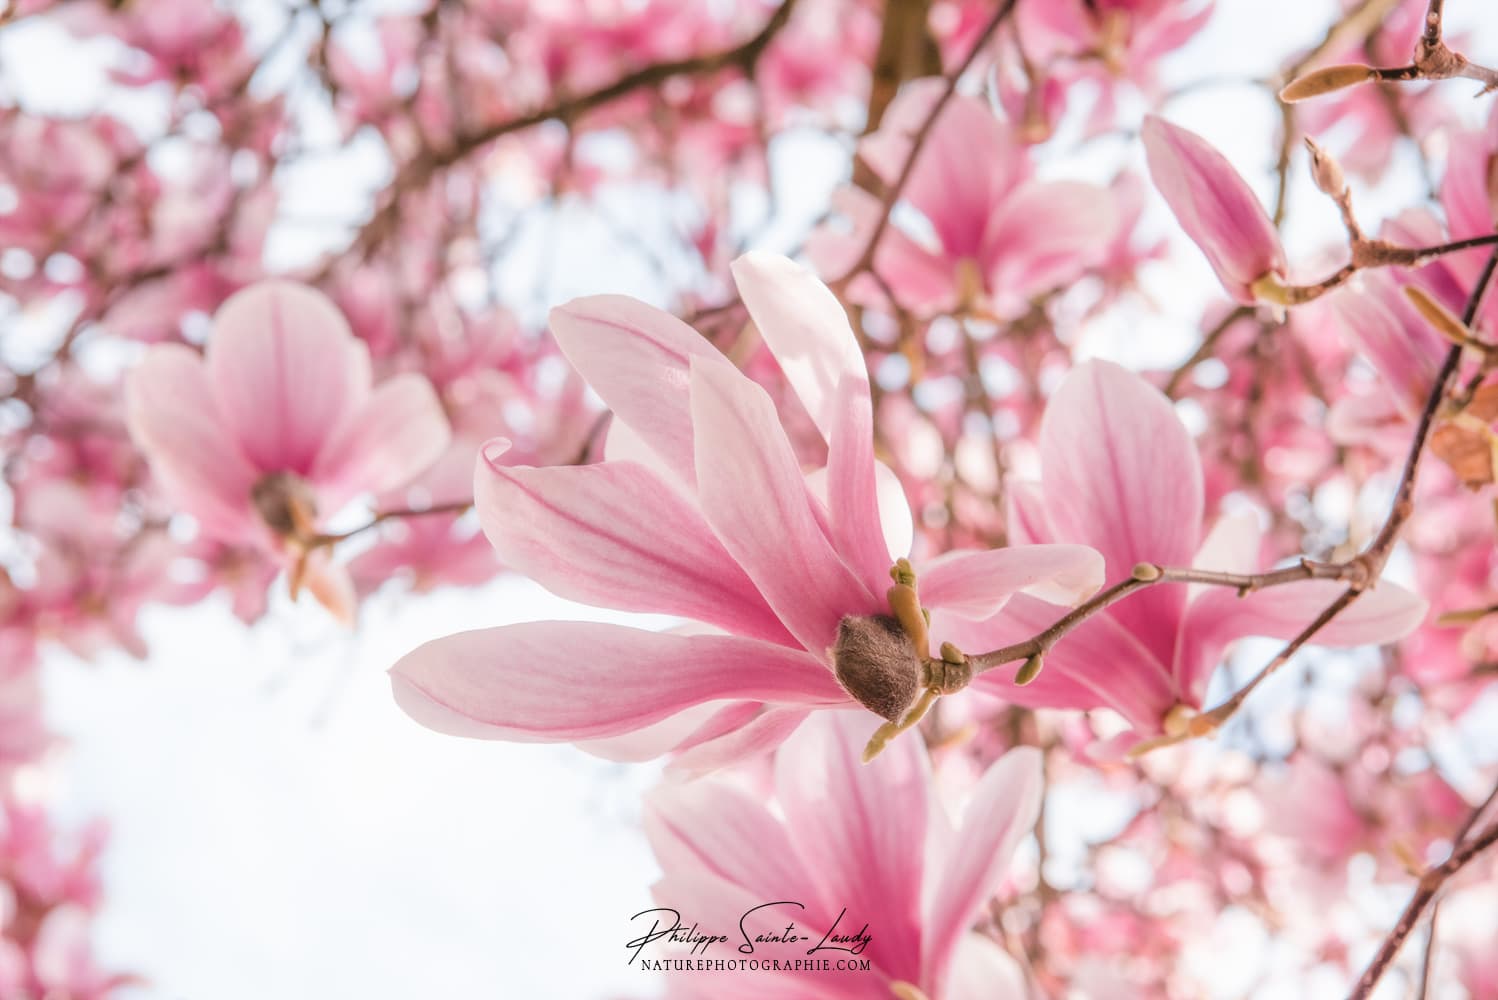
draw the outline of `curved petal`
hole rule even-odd
[[[731,702],[726,706],[722,703],[705,703],[691,707],[659,722],[618,736],[578,742],[574,745],[586,753],[614,762],[633,763],[651,760],[669,752],[710,721],[715,720],[725,711],[748,705],[752,710],[758,703]]]
[[[833,643],[839,622],[845,615],[875,613],[881,606],[849,571],[826,538],[813,509],[814,504],[769,396],[724,360],[692,363],[691,404],[698,488],[703,514],[727,551],[746,572],[789,630],[809,650],[820,655]]]
[[[973,922],[975,915],[998,889],[1007,873],[1017,844],[1032,831],[1038,819],[1043,792],[1044,772],[1041,751],[1023,746],[1007,752],[981,779],[967,808],[952,853],[941,876],[927,919],[926,955],[927,981],[938,981],[954,950]]]
[[[826,440],[830,443],[847,382],[869,384],[865,362],[843,305],[810,270],[782,256],[753,251],[736,259],[731,266],[734,280],[751,318],[797,395]],[[866,390],[862,405],[868,406]]]
[[[646,796],[642,825],[659,864],[671,879],[703,871],[747,890],[760,903],[789,899],[816,904],[815,880],[802,863],[786,829],[759,798],[727,782],[710,779],[688,783],[668,782]],[[730,927],[741,916],[741,912],[711,916],[728,918]]]
[[[872,716],[860,713],[822,713],[787,740],[776,757],[776,787],[790,836],[808,871],[815,875],[824,905],[832,913],[848,908],[840,929],[852,933],[868,922],[873,938],[864,954],[892,978],[918,982],[921,969],[921,898],[927,823],[931,806],[929,763],[920,740],[897,739],[874,761],[863,765],[860,754],[872,730]]]
[[[1192,603],[1188,611],[1177,669],[1181,688],[1200,697],[1226,646],[1236,639],[1252,635],[1288,641],[1298,634],[1346,589],[1335,581],[1309,581],[1261,590],[1240,599],[1234,590],[1217,589],[1203,594]],[[1388,643],[1404,637],[1419,627],[1429,607],[1427,600],[1386,579],[1364,594],[1315,635],[1315,645],[1350,647]]]
[[[424,376],[405,372],[382,383],[361,407],[349,412],[327,438],[312,467],[310,479],[331,513],[359,493],[383,493],[410,483],[442,457],[451,440],[449,424],[437,396]]]
[[[1105,572],[1101,555],[1085,545],[1020,545],[986,551],[952,551],[921,567],[917,584],[923,605],[980,621],[995,614],[1012,595],[1022,591],[1056,604],[1072,605],[1093,594],[1102,584]]]
[[[225,540],[247,540],[256,537],[256,522],[249,495],[258,473],[245,458],[218,413],[201,358],[182,345],[163,345],[151,348],[125,379],[126,420],[132,437],[149,460],[151,471],[177,506],[198,520],[206,534]]]
[[[848,700],[830,671],[802,652],[755,640],[730,636],[669,634],[590,622],[535,622],[453,634],[424,644],[398,661],[390,672],[396,700],[413,719],[434,730],[452,735],[531,742],[551,742],[596,739],[637,730],[704,702],[729,698],[813,704],[837,704]]]
[[[474,496],[482,529],[504,563],[564,598],[603,607],[675,615],[713,624],[732,633],[789,644],[793,640],[752,582],[716,538],[700,514],[678,492],[645,467],[629,462],[538,468],[504,465],[498,460],[509,443],[499,438],[486,444],[474,473]]]
[[[239,441],[246,456],[262,470],[308,473],[331,429],[367,399],[371,381],[369,355],[363,343],[355,338],[340,311],[321,292],[293,282],[277,280],[257,283],[228,298],[214,318],[205,354],[208,375],[226,425]]]
[[[809,710],[792,706],[766,707],[743,725],[687,747],[676,754],[667,767],[668,773],[695,776],[737,764],[748,759],[766,754],[780,746],[811,714]],[[721,725],[727,720],[714,720],[713,725]],[[702,735],[697,732],[692,739]]]
[[[877,593],[886,583],[892,558],[884,523],[885,496],[881,495],[877,464],[874,457],[872,411],[867,383],[845,381],[834,423],[828,456],[828,521],[833,544],[845,562],[871,592]],[[896,555],[908,554],[908,547]]]
[[[633,430],[687,486],[694,483],[692,423],[688,395],[690,360],[694,357],[721,357],[716,350],[693,329],[675,317],[629,297],[617,295],[600,295],[576,299],[550,311],[549,326],[564,355],[616,416]]]
[[[867,586],[876,585],[889,570],[890,555],[883,536],[876,493],[872,406],[866,364],[842,304],[808,269],[784,257],[752,251],[733,262],[732,269],[737,286],[756,327],[829,446],[828,471],[829,524],[834,545]]]
[[[1073,370],[1049,400],[1040,431],[1042,477],[1048,518],[1055,540],[1090,544],[1104,556],[1109,581],[1124,579],[1139,561],[1178,566],[1188,565],[1200,541],[1204,502],[1202,473],[1196,447],[1167,399],[1139,376],[1111,362],[1090,361]],[[1172,662],[1186,595],[1181,587],[1154,587],[1116,605],[1109,613],[1156,655],[1163,668]]]
[[[1052,540],[1051,529],[1046,512],[1044,492],[1040,483],[1020,480],[1006,483],[1007,505],[1007,525],[1010,544],[1019,545],[1046,543]]]
[[[1252,283],[1266,274],[1285,274],[1286,262],[1276,229],[1251,189],[1223,155],[1201,137],[1153,115],[1146,116],[1141,131],[1151,178],[1188,236],[1197,244],[1228,292],[1238,301],[1253,303]]]
[[[947,968],[945,989],[935,992],[946,1000],[1029,1000],[1031,994],[1023,971],[1015,960],[989,937],[971,933],[962,935]]]

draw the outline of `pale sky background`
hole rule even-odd
[[[152,981],[137,1000],[198,1000],[597,997],[646,993],[642,973],[625,967],[626,918],[649,904],[648,887],[659,872],[635,825],[640,795],[655,779],[658,767],[609,765],[569,748],[466,742],[421,730],[394,707],[384,671],[398,656],[427,639],[461,629],[548,617],[630,620],[563,602],[522,581],[507,580],[477,590],[365,605],[358,635],[348,639],[311,609],[290,607],[279,595],[269,619],[247,631],[216,601],[189,611],[162,608],[144,618],[153,656],[142,665],[115,656],[87,665],[55,652],[44,666],[51,720],[67,738],[52,789],[68,819],[108,816],[114,833],[103,864],[108,891],[96,932],[108,967],[136,970]],[[1174,77],[1248,75],[1274,66],[1280,52],[1315,40],[1331,4],[1304,0],[1220,0],[1218,14]],[[1088,333],[1081,350],[1138,365],[1170,363],[1190,348],[1187,320],[1218,290],[1199,254],[1189,249],[1148,284],[1175,321],[1150,318],[1143,308],[1123,309]],[[76,41],[40,26],[0,32],[0,65],[29,105],[62,112],[86,109],[100,87]],[[1218,143],[1268,201],[1274,109],[1261,91],[1225,86],[1174,101],[1165,113]],[[788,223],[771,238],[781,248],[819,211],[846,166],[838,149],[799,139],[777,149]],[[381,159],[366,149],[299,169],[282,192],[290,203],[353,217],[361,210],[357,192],[381,183]],[[1301,182],[1288,235],[1292,257],[1306,256],[1335,223],[1335,213]],[[1218,970],[1224,987],[1240,984],[1268,945],[1230,915],[1224,920],[1224,948],[1238,957]],[[632,288],[634,276],[584,262],[553,278],[553,297]],[[1448,17],[1456,29],[1486,22],[1473,54],[1498,63],[1498,15],[1486,0],[1450,0]],[[272,258],[284,266],[307,260],[337,234],[282,228],[273,237]],[[1358,194],[1367,221],[1410,200],[1398,179],[1383,192]],[[1296,983],[1311,996],[1341,996],[1343,976]],[[1095,799],[1057,805],[1081,822],[1098,808]],[[1099,163],[1081,162],[1067,170],[1107,176]],[[594,241],[572,229],[579,248]]]

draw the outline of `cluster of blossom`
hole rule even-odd
[[[93,113],[55,114],[0,68],[0,425],[10,532],[0,552],[0,767],[33,767],[49,747],[36,668],[47,649],[147,657],[141,611],[219,599],[262,628],[276,586],[354,627],[369,595],[479,586],[504,571],[586,605],[679,618],[672,630],[540,621],[435,639],[393,666],[394,697],[417,722],[453,735],[565,743],[617,761],[669,760],[644,822],[664,874],[654,896],[680,912],[735,915],[769,899],[800,899],[811,932],[868,922],[870,974],[818,980],[819,995],[846,997],[1196,996],[1225,989],[1215,954],[1245,921],[1282,942],[1239,994],[1322,971],[1368,997],[1429,911],[1482,913],[1498,890],[1480,747],[1435,752],[1491,714],[1498,667],[1498,527],[1487,491],[1498,477],[1498,292],[1486,295],[1498,241],[1498,106],[1477,117],[1453,93],[1498,82],[1444,26],[1440,0],[1348,1],[1312,50],[1266,55],[1264,98],[1283,114],[1272,205],[1206,140],[1172,121],[1171,58],[1190,52],[1215,13],[1208,0],[788,0],[725,5],[679,0],[464,0],[387,13],[329,1],[236,11],[208,0],[25,0],[0,9],[0,33],[65,32],[106,65]],[[122,981],[93,971],[85,940],[93,840],[73,867],[54,861],[40,814],[9,804],[0,975],[21,995],[105,996]],[[781,148],[808,133],[843,151],[847,177],[783,256],[753,249],[784,224]],[[1191,355],[1165,372],[1086,359],[1094,326],[1140,316],[1197,330]],[[1429,923],[1425,989],[1498,989],[1480,920]],[[301,218],[299,171],[377,160],[381,179],[350,219]],[[1151,292],[1179,259],[1162,222],[1190,238],[1218,280],[1187,317]],[[1321,205],[1346,232],[1294,260],[1280,237],[1286,218]],[[764,980],[733,973],[668,979],[682,996],[769,996]],[[1429,183],[1375,226],[1358,202],[1404,170]],[[1357,905],[1360,881],[1418,891],[1394,926]],[[656,304],[598,291],[564,253],[625,274]],[[1112,820],[1081,833],[1058,824],[1078,803],[1108,802]],[[1294,659],[1308,683],[1259,685]],[[563,251],[576,230],[605,245]]]

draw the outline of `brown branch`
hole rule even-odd
[[[1363,580],[1355,580],[1245,686],[1221,704],[1193,721],[1194,736],[1212,731],[1233,715],[1256,687],[1285,663],[1322,628],[1326,626],[1357,599],[1365,589],[1378,579],[1405,524],[1414,512],[1413,498],[1420,466],[1440,407],[1458,370],[1463,348],[1458,345],[1449,350],[1424,406],[1408,451],[1389,513],[1377,535],[1365,551],[1347,562],[1362,563],[1367,575]],[[1494,250],[1464,309],[1464,324],[1470,326],[1476,317],[1498,264],[1498,250]]]
[[[1236,323],[1253,315],[1254,309],[1249,306],[1238,306],[1227,314],[1204,335],[1202,341],[1190,357],[1173,371],[1164,388],[1164,393],[1172,399],[1176,398],[1181,384],[1185,378],[1195,367],[1211,357],[1219,340]]]
[[[404,164],[381,195],[382,204],[358,232],[347,251],[367,253],[394,229],[403,192],[425,185],[435,173],[454,165],[497,138],[552,120],[571,122],[593,110],[644,89],[656,87],[677,76],[703,76],[734,67],[750,75],[767,47],[789,20],[798,0],[785,0],[758,33],[736,46],[715,52],[653,64],[623,76],[609,84],[578,96],[562,99],[534,111],[455,136],[450,144],[440,149],[427,149]],[[332,268],[332,259],[322,269],[324,274]]]
[[[428,506],[423,508],[407,508],[391,509],[374,513],[368,522],[346,532],[335,534],[319,534],[312,537],[305,545],[309,550],[338,543],[368,531],[388,520],[412,517],[420,517],[447,514],[462,514],[474,505],[472,500],[463,500]]]
[[[1426,907],[1431,904],[1446,882],[1485,850],[1498,841],[1498,822],[1494,822],[1476,837],[1456,844],[1451,855],[1442,864],[1428,870],[1420,878],[1415,893],[1349,995],[1348,1000],[1367,1000],[1397,955],[1405,940],[1414,929]]]
[[[1368,240],[1356,234],[1356,223],[1344,205],[1344,218],[1355,232],[1349,243],[1351,261],[1319,282],[1303,285],[1283,285],[1272,275],[1267,275],[1253,286],[1262,299],[1286,306],[1300,305],[1313,301],[1343,285],[1360,271],[1392,266],[1410,268],[1423,267],[1439,257],[1478,248],[1498,245],[1498,232],[1425,247],[1407,247],[1381,240]]]
[[[1008,662],[1045,655],[1060,638],[1089,618],[1135,592],[1161,583],[1210,585],[1235,589],[1241,597],[1259,590],[1310,580],[1343,580],[1361,588],[1369,586],[1368,567],[1357,560],[1329,564],[1302,558],[1296,565],[1256,574],[1239,574],[1204,569],[1164,567],[1149,563],[1141,563],[1135,567],[1130,577],[1102,590],[1060,618],[1047,629],[1028,639],[989,652],[966,657],[976,674]]]
[[[1106,588],[1066,614],[1043,631],[1023,641],[966,658],[975,674],[1018,660],[1027,661],[1019,673],[1027,682],[1037,676],[1042,658],[1056,642],[1088,618],[1137,591],[1159,583],[1193,583],[1233,587],[1243,596],[1257,589],[1313,579],[1346,581],[1348,588],[1327,606],[1245,685],[1218,706],[1191,719],[1180,731],[1141,745],[1142,750],[1188,737],[1210,734],[1229,719],[1260,684],[1280,668],[1378,580],[1401,531],[1413,512],[1413,497],[1420,465],[1441,403],[1445,399],[1461,359],[1462,347],[1456,346],[1449,351],[1419,419],[1389,514],[1373,542],[1361,553],[1344,561],[1326,563],[1303,559],[1295,566],[1258,574],[1237,574],[1187,568],[1167,568],[1143,562],[1134,568],[1131,577]],[[1464,310],[1464,322],[1469,326],[1477,314],[1498,265],[1498,249],[1494,250]]]

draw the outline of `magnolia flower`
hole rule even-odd
[[[1198,245],[1229,294],[1237,301],[1250,304],[1261,298],[1266,285],[1276,285],[1286,276],[1286,258],[1274,226],[1250,188],[1222,154],[1196,134],[1152,115],[1146,117],[1141,132],[1151,177],[1188,236]]]
[[[864,704],[890,720],[915,693],[918,664],[885,596],[893,560],[910,546],[911,522],[897,484],[873,460],[870,383],[842,305],[808,270],[782,258],[751,253],[733,267],[748,312],[827,445],[827,466],[807,480],[769,396],[681,321],[632,299],[612,295],[580,299],[553,311],[550,325],[564,353],[615,414],[604,463],[536,469],[502,464],[507,441],[490,441],[476,466],[475,500],[481,523],[503,562],[564,598],[629,611],[674,615],[693,623],[684,631],[664,633],[608,624],[535,622],[462,633],[430,642],[403,658],[391,671],[397,700],[417,721],[450,734],[527,741],[608,741],[590,748],[624,760],[692,750],[677,763],[703,769],[779,743],[813,710]],[[923,604],[973,618],[991,618],[1020,590],[1068,603],[1091,593],[1101,583],[1101,561],[1084,545],[1047,545],[949,554],[918,571]],[[866,654],[834,662],[834,644]]]
[[[973,923],[1007,878],[1012,852],[1036,823],[1042,795],[1042,757],[1033,747],[1010,750],[974,786],[960,826],[952,823],[937,797],[923,742],[904,739],[867,767],[858,762],[864,730],[853,717],[831,715],[807,724],[782,746],[774,759],[774,807],[735,784],[715,778],[660,787],[648,798],[644,826],[664,874],[652,891],[657,903],[705,929],[731,935],[702,958],[737,958],[739,917],[760,904],[780,900],[802,904],[774,906],[748,915],[744,929],[751,935],[779,932],[790,922],[814,944],[828,934],[868,936],[857,957],[870,961],[871,970],[767,977],[732,971],[676,977],[674,997],[800,998],[812,995],[829,1000],[1023,1000],[1028,994],[1021,970],[992,938],[972,932]],[[757,944],[756,955],[804,958],[810,944]],[[669,912],[656,915],[662,928],[672,925]],[[819,957],[848,958],[846,953],[827,952]]]
[[[873,269],[903,307],[927,313],[977,307],[1009,315],[1023,311],[1034,296],[1068,284],[1104,259],[1117,230],[1117,214],[1107,191],[1078,181],[1037,181],[1027,148],[981,99],[956,95],[941,112],[902,194],[928,220],[935,239],[925,239],[895,224],[882,233]],[[913,140],[943,88],[940,80],[909,85],[889,107],[881,129],[861,142],[860,155],[885,184],[893,184],[904,168]],[[822,228],[807,247],[820,270],[834,278],[846,273],[861,254],[883,209],[878,200],[860,188],[849,186],[836,194],[839,206],[853,224],[851,235]]]
[[[179,344],[153,346],[126,379],[127,421],[133,438],[146,455],[156,479],[176,505],[196,519],[204,535],[224,542],[252,544],[291,566],[304,557],[323,517],[337,512],[360,494],[386,492],[410,481],[438,458],[448,443],[449,430],[439,402],[424,376],[400,374],[372,389],[369,355],[334,306],[318,291],[282,280],[256,284],[232,296],[217,313],[203,357]],[[335,576],[319,547],[307,581],[321,600],[342,613],[350,610],[351,598],[346,576]]]
[[[1203,476],[1195,446],[1166,398],[1138,376],[1111,362],[1092,361],[1073,369],[1049,401],[1040,432],[1041,481],[1011,490],[1010,535],[1021,542],[1071,541],[1090,545],[1104,555],[1108,580],[1124,580],[1139,562],[1240,573],[1256,573],[1261,533],[1253,517],[1226,517],[1203,538]],[[1163,584],[1132,594],[1068,632],[1046,655],[1044,669],[1032,685],[1017,687],[1001,669],[983,673],[975,683],[1024,705],[1083,709],[1112,708],[1132,725],[1136,737],[1161,735],[1167,715],[1180,706],[1200,710],[1211,674],[1229,643],[1244,635],[1291,639],[1345,588],[1335,581],[1318,580],[1261,589],[1241,598],[1233,588]],[[1318,644],[1355,646],[1393,641],[1411,632],[1422,620],[1427,602],[1394,583],[1382,580],[1315,636]],[[1065,612],[1022,594],[1007,603],[1004,615],[987,622],[944,622],[934,613],[933,629],[945,625],[959,647],[970,654],[1024,640],[1044,630]]]

